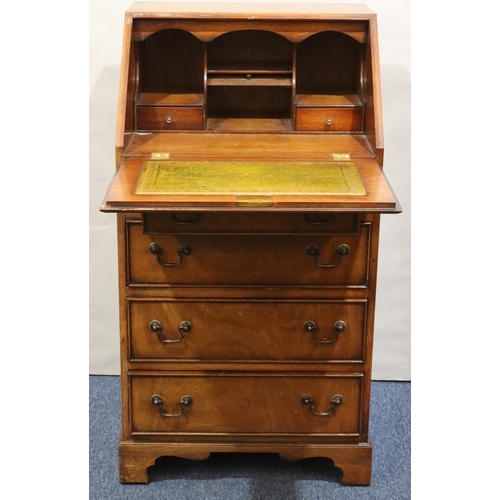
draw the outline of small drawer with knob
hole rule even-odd
[[[132,435],[136,436],[152,434],[177,435],[197,433],[197,436],[225,433],[240,434],[244,440],[250,434],[263,434],[272,435],[297,434],[340,435],[354,438],[360,436],[360,416],[363,376],[357,373],[305,375],[293,373],[279,374],[259,374],[235,372],[224,372],[205,374],[177,372],[167,375],[133,372],[130,374]]]
[[[296,115],[296,131],[313,131],[336,132],[356,132],[362,130],[362,107],[312,107],[310,108],[298,108]]]
[[[137,130],[203,130],[203,107],[199,106],[137,106]]]
[[[363,362],[367,309],[367,300],[269,300],[247,299],[243,302],[221,299],[204,300],[194,299],[128,299],[130,355],[131,361],[186,362],[263,361],[281,362],[294,361],[316,363],[328,362],[332,364]]]

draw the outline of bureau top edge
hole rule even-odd
[[[204,19],[211,18],[216,19],[220,18],[247,19],[270,19],[278,16],[282,19],[321,19],[325,20],[332,19],[368,19],[377,15],[365,4],[338,4],[304,3],[291,4],[271,3],[219,2],[134,2],[125,13],[130,18],[153,17],[163,18],[161,17]]]

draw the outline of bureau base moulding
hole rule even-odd
[[[211,453],[223,452],[242,453],[260,453],[267,452],[271,447],[282,459],[287,461],[321,457],[331,459],[334,465],[342,470],[343,474],[340,484],[347,485],[369,485],[371,481],[372,448],[370,443],[361,443],[353,445],[296,445],[274,443],[267,441],[260,443],[256,442],[244,444],[228,443],[147,443],[121,442],[119,446],[120,470],[120,481],[127,483],[148,483],[147,469],[152,466],[159,457],[170,456],[195,460],[207,460]]]

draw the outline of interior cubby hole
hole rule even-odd
[[[356,94],[360,93],[362,45],[353,38],[343,33],[332,31],[325,31],[313,35],[297,44],[296,79],[296,85],[297,93],[338,94]]]
[[[204,43],[187,31],[176,29],[165,29],[151,35],[137,44],[139,59],[139,78],[140,92],[179,93],[191,92],[204,93]]]

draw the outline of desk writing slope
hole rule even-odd
[[[367,6],[334,4],[152,3],[134,3],[125,16],[116,137],[116,170],[100,210],[117,213],[120,308],[122,431],[119,446],[119,481],[126,483],[148,482],[148,469],[161,455],[203,460],[215,452],[277,453],[288,460],[327,456],[343,471],[342,484],[370,484],[373,451],[369,436],[370,391],[380,216],[402,210],[383,172],[384,148],[376,15]]]

